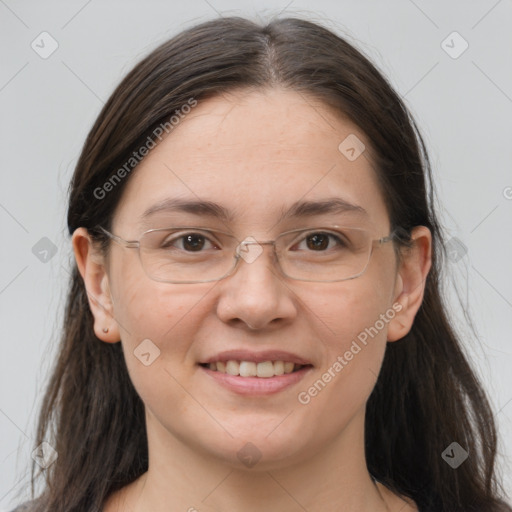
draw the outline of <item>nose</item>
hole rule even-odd
[[[284,276],[279,271],[271,243],[267,242],[258,243],[249,240],[245,245],[241,243],[239,261],[234,272],[219,283],[220,297],[217,306],[217,315],[223,322],[235,325],[245,326],[253,330],[258,330],[273,327],[282,326],[293,321],[297,314],[297,301]]]

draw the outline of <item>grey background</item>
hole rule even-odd
[[[455,250],[446,272],[451,309],[460,331],[468,337],[464,344],[487,390],[497,415],[500,434],[500,462],[508,493],[512,495],[512,349],[511,345],[512,315],[512,243],[510,221],[512,217],[512,29],[512,0],[451,1],[396,0],[392,1],[278,1],[190,0],[186,2],[70,0],[65,2],[0,0],[1,66],[0,70],[1,154],[0,222],[1,226],[0,304],[2,333],[0,365],[0,509],[6,509],[24,497],[33,442],[34,426],[48,369],[55,355],[71,255],[65,224],[66,188],[86,135],[103,104],[124,74],[155,46],[188,26],[223,14],[268,18],[280,12],[319,21],[344,36],[369,56],[402,95],[417,120],[428,144],[439,195],[439,209]],[[470,44],[458,58],[452,58],[440,45],[455,30]],[[56,51],[45,60],[32,49],[31,43],[42,45],[39,34],[45,30],[59,43]],[[472,315],[479,338],[474,340],[456,298],[456,289]],[[55,244],[56,254],[38,252],[43,236]],[[452,36],[446,40],[452,54],[462,49],[461,42]]]

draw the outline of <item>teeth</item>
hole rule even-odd
[[[275,376],[276,375],[280,375],[284,374],[284,362],[282,361],[276,361],[273,363],[274,369]],[[292,372],[293,370],[293,366],[295,366],[291,362],[292,366]]]
[[[272,377],[275,375],[273,362],[272,364],[271,360],[266,362],[261,362],[257,364],[257,376],[260,377],[267,378]]]
[[[208,367],[211,370],[236,376],[247,377],[254,377],[267,378],[292,373],[295,368],[299,369],[302,365],[296,365],[292,362],[276,361],[268,361],[256,363],[249,361],[242,361],[230,360],[226,362],[221,361],[209,363]]]
[[[259,363],[257,366],[255,362],[250,362],[242,361],[239,365],[239,375],[243,377],[253,377],[257,375],[260,376],[259,373],[259,369],[258,371]]]
[[[226,373],[232,375],[236,376],[239,375],[239,371],[240,367],[239,363],[236,361],[231,360],[226,363]]]
[[[285,362],[284,365],[284,373],[290,373],[293,371],[294,367],[294,363],[290,362]]]

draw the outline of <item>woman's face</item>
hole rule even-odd
[[[241,259],[236,273],[216,282],[173,284],[151,280],[142,268],[136,251],[113,243],[108,258],[104,301],[113,313],[109,332],[119,332],[131,379],[146,408],[150,449],[177,447],[243,467],[257,463],[263,468],[279,468],[323,453],[361,434],[365,405],[378,376],[388,338],[396,339],[402,326],[399,299],[402,282],[391,242],[375,248],[365,273],[354,279],[336,282],[308,282],[288,279],[277,270],[270,245],[261,245],[262,252],[252,261]],[[319,102],[290,91],[271,90],[263,92],[241,92],[201,101],[139,165],[130,179],[113,219],[112,232],[126,240],[136,240],[148,229],[182,225],[232,232],[240,241],[250,236],[259,241],[273,240],[281,233],[295,229],[346,225],[368,229],[375,240],[390,233],[389,217],[366,150],[359,156],[348,149],[355,136],[369,148],[369,142],[356,126],[338,117]],[[284,361],[271,367],[266,363],[258,368],[280,373],[286,362],[306,362],[301,371],[270,377],[233,376],[204,367],[206,362],[246,361],[244,371],[252,372],[259,361]],[[307,207],[296,209],[296,215],[283,215],[299,202],[318,203],[337,198],[365,210],[316,211]],[[183,201],[214,203],[228,214],[224,219],[204,208],[182,211],[163,202],[178,198]],[[236,373],[237,365],[230,362],[230,370]],[[302,250],[316,250],[303,243]]]

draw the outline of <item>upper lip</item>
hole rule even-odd
[[[221,352],[202,361],[203,364],[207,364],[220,361],[225,362],[230,360],[255,362],[256,363],[268,361],[276,361],[280,360],[286,362],[291,362],[302,365],[311,365],[312,363],[305,359],[289,352],[277,350],[254,351],[239,349],[241,350],[230,350]]]

